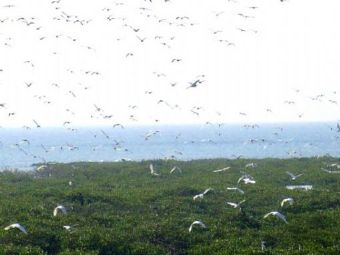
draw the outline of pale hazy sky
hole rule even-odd
[[[43,0],[3,0],[0,7],[0,77],[0,103],[6,106],[0,108],[0,126],[35,126],[32,120],[36,120],[43,126],[61,126],[65,120],[75,125],[92,125],[121,123],[126,124],[139,124],[164,123],[245,122],[310,121],[338,120],[340,107],[335,101],[340,101],[340,18],[339,14],[340,2],[336,0],[290,0],[283,2],[276,0],[172,0],[166,3],[159,0],[148,1],[136,0],[108,1],[61,0],[59,4]],[[195,81],[200,74],[204,82],[197,87],[188,89],[189,83]],[[73,22],[78,19],[90,21],[83,25]],[[103,112],[96,112],[95,105],[102,108]],[[100,73],[98,75],[85,74],[87,71]],[[177,57],[181,62],[170,62]],[[169,104],[157,103],[162,99]],[[105,120],[103,115],[113,115]],[[143,43],[137,37],[146,38]],[[283,103],[294,100],[295,104]],[[24,83],[33,83],[29,88]],[[11,8],[3,7],[13,3]],[[27,25],[31,20],[35,24]],[[7,116],[14,111],[14,116]],[[126,57],[129,52],[134,55]]]

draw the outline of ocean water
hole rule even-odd
[[[27,130],[23,129],[0,129],[0,169],[19,169],[24,170],[31,169],[33,163],[48,162],[103,161],[137,160],[174,158],[180,160],[186,160],[206,158],[263,158],[267,157],[280,158],[322,156],[326,155],[335,156],[340,156],[340,133],[337,132],[336,123],[287,123],[283,124],[260,124],[254,128],[241,125],[219,125],[161,126],[137,126],[121,128],[103,127],[82,127],[72,131],[65,128],[43,128]]]

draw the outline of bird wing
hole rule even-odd
[[[8,230],[12,228],[13,228],[13,224],[11,225],[10,225],[4,228],[4,230]]]
[[[27,234],[27,232],[25,228],[19,224],[18,223],[16,227],[21,231],[26,234]]]
[[[200,221],[195,221],[190,225],[189,230],[190,233],[192,231],[192,227],[195,225],[199,225],[204,228],[206,227],[204,223]]]
[[[216,173],[217,172],[225,171],[231,168],[229,167],[224,167],[226,168],[219,169],[212,171]]]
[[[288,171],[285,172],[292,178],[295,178],[295,175]]]
[[[170,170],[170,174],[174,172],[177,168],[176,166],[174,167]]]
[[[59,209],[65,214],[67,214],[67,211],[65,207],[64,206],[60,206]]]
[[[285,206],[284,205],[288,200],[289,199],[283,199],[281,202],[281,207]]]
[[[196,225],[198,225],[204,228],[206,227],[204,223],[200,221],[195,221],[191,224]]]
[[[198,198],[203,198],[203,194],[204,196],[203,192],[202,194],[195,195],[193,198],[193,200],[196,200]]]
[[[244,175],[242,176],[238,179],[237,183],[239,183],[247,176]]]
[[[207,194],[208,192],[212,190],[212,188],[210,188],[206,189],[203,193],[203,195]]]
[[[278,212],[275,214],[275,215],[281,219],[287,224],[288,224],[288,223],[285,216],[282,214]]]
[[[239,202],[238,205],[238,206],[245,202],[247,200],[243,200]]]
[[[153,164],[149,164],[151,165],[149,167],[152,175],[154,172]]]
[[[271,215],[273,215],[273,212],[270,212],[266,214],[265,213],[264,218],[266,218]]]
[[[242,189],[238,188],[235,189],[237,190],[242,194],[244,194],[244,191]]]
[[[238,206],[236,203],[231,202],[227,202],[227,204],[235,208]]]

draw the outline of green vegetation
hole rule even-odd
[[[320,170],[325,162],[339,162],[340,159],[330,158],[300,159],[229,160],[223,159],[182,162],[172,161],[152,161],[155,169],[161,176],[151,176],[149,168],[150,162],[90,163],[52,164],[45,170],[28,173],[4,171],[0,175],[0,254],[122,254],[244,254],[340,254],[340,174],[330,174]],[[227,191],[227,187],[235,186],[243,170],[254,177],[256,184],[246,184],[240,183],[239,187],[245,191],[244,195],[236,191]],[[314,185],[311,191],[287,190],[284,185],[305,184]],[[268,212],[278,210],[286,216],[288,224],[274,217],[262,218]],[[4,227],[17,222],[21,224],[27,229],[27,235],[15,229],[5,231]],[[53,210],[60,203],[68,209],[68,215],[53,216]],[[193,220],[200,220],[206,224],[206,229],[195,226],[190,234],[188,229]],[[292,197],[295,201],[294,205],[285,205],[282,209],[279,202],[286,197]],[[238,202],[244,199],[241,210],[227,206],[226,201]],[[193,196],[203,192],[208,187],[214,188],[200,200],[193,201]],[[293,182],[285,171],[289,171],[304,174]],[[183,170],[183,174],[177,173],[169,174],[170,169],[175,165]],[[250,162],[256,162],[258,166],[253,169],[245,169],[245,165]],[[229,170],[217,173],[211,171],[231,165]],[[70,231],[63,228],[64,225],[72,225]],[[261,241],[265,241],[266,248],[262,251]]]

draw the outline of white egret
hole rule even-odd
[[[70,231],[71,227],[70,225],[64,225],[63,228],[69,231]]]
[[[158,176],[161,174],[155,172],[154,169],[153,164],[149,164],[151,165],[149,166],[151,175]]]
[[[191,232],[194,225],[198,225],[203,228],[206,228],[206,225],[201,221],[195,221],[190,225],[189,230],[189,232]]]
[[[265,217],[263,218],[267,218],[268,216],[272,216],[271,215],[276,217],[282,220],[287,224],[288,224],[288,223],[285,216],[279,212],[275,211],[271,212],[270,212],[263,216]]]
[[[294,175],[294,174],[288,171],[285,172],[290,176],[293,181],[295,180],[299,177],[303,175],[303,174]]]
[[[204,191],[204,192],[194,196],[193,199],[193,200],[197,200],[195,199],[199,198],[203,199],[204,195],[205,195],[210,191],[214,189],[211,188],[209,188]]]
[[[26,234],[27,234],[27,232],[25,228],[21,225],[19,223],[15,223],[13,224],[12,224],[4,228],[4,230],[16,229],[14,228],[18,229],[22,232]]]
[[[257,164],[253,162],[247,164],[246,163],[245,168],[256,168],[257,166]]]
[[[243,200],[238,203],[228,202],[226,202],[226,203],[234,208],[236,208],[241,207],[239,206],[247,200]]]
[[[321,168],[321,170],[327,173],[334,174],[336,174],[340,173],[340,171],[338,170],[330,170],[323,168]]]
[[[54,208],[53,215],[53,216],[57,216],[57,215],[60,210],[63,214],[67,214],[67,211],[65,207],[61,205],[58,205],[58,206]]]
[[[170,170],[170,174],[171,174],[175,171],[177,170],[179,173],[182,173],[182,171],[179,167],[175,166]]]
[[[289,203],[289,205],[293,205],[294,201],[293,198],[286,198],[282,200],[281,203],[281,207],[283,207],[285,203]]]
[[[46,165],[41,165],[35,169],[37,170],[35,171],[41,171],[47,169],[48,166]]]
[[[212,172],[216,173],[225,171],[231,168],[232,167],[226,167],[224,168],[215,170]]]
[[[241,189],[237,187],[227,187],[227,190],[237,191],[242,194],[246,193]]]
[[[240,183],[242,181],[246,184],[255,184],[256,182],[252,176],[245,174],[247,175],[244,175],[239,178],[237,183]]]

